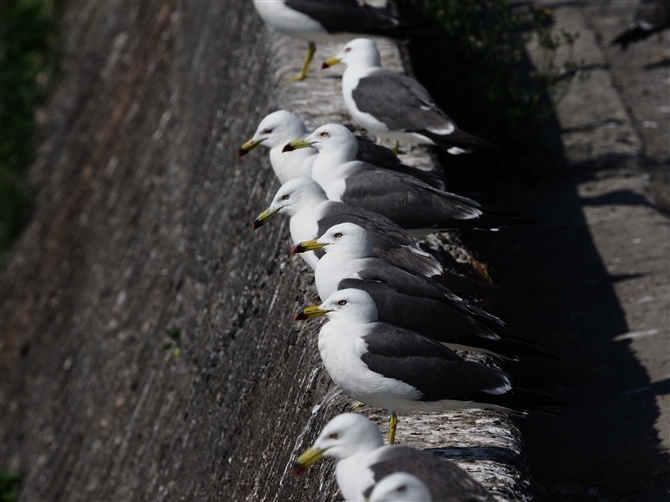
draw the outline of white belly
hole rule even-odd
[[[374,476],[372,471],[367,467],[375,462],[370,462],[371,454],[356,454],[344,460],[339,461],[336,466],[336,478],[341,491],[341,494],[345,501],[360,501],[364,499],[364,494],[367,489],[374,485]]]
[[[312,19],[308,16],[291,9],[286,6],[283,1],[277,0],[253,0],[254,7],[263,20],[274,29],[286,35],[296,38],[312,41],[328,40],[330,37],[325,29],[317,22]]]

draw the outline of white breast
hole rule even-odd
[[[319,183],[326,193],[329,200],[341,202],[346,188],[346,176],[350,170],[349,167],[354,167],[355,163],[346,163],[342,164],[335,154],[319,153],[312,167],[312,178]]]
[[[401,381],[385,377],[369,370],[366,364],[361,360],[361,356],[366,352],[365,344],[361,336],[365,334],[365,325],[349,323],[342,321],[330,321],[321,329],[318,345],[323,363],[333,381],[346,394],[352,398],[374,407],[390,409],[399,409],[420,398],[420,394],[416,389]]]
[[[337,291],[339,282],[346,278],[360,278],[356,272],[357,268],[356,261],[333,253],[327,253],[319,262],[319,264],[315,270],[315,281],[318,293],[323,302],[331,295]]]
[[[316,151],[310,148],[299,149],[289,152],[282,153],[283,145],[270,149],[270,161],[274,172],[280,183],[283,184],[288,180],[302,176],[311,177],[312,166],[317,155]]]
[[[324,36],[328,36],[326,30],[317,22],[308,16],[291,9],[287,7],[283,1],[273,0],[253,0],[254,7],[263,20],[274,29],[286,35],[296,38],[312,41],[318,41]]]
[[[299,212],[290,218],[289,226],[292,240],[295,246],[301,242],[314,239],[318,237],[318,219],[320,212],[318,208],[308,208]],[[315,271],[319,258],[311,251],[300,254],[304,261]]]
[[[368,467],[371,463],[369,461],[370,453],[362,453],[337,462],[336,471],[336,479],[342,495],[345,501],[359,501],[365,499],[364,494],[367,489],[374,485],[374,474]]]

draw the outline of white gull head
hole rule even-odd
[[[376,45],[372,40],[365,38],[357,38],[347,43],[335,57],[340,62],[348,66],[359,66],[363,68],[377,67],[381,67],[381,61],[379,51]]]
[[[332,155],[336,155],[341,162],[355,161],[358,148],[358,142],[356,136],[345,126],[338,124],[328,124],[318,128],[305,139],[305,142],[309,143],[312,148],[318,150],[319,154]]]
[[[383,446],[383,438],[376,425],[363,415],[352,413],[346,413],[337,416],[328,422],[311,448],[323,451],[324,456],[332,457],[338,460],[343,460],[354,455],[373,451]]]
[[[326,244],[324,250],[328,253],[338,254],[349,259],[360,259],[374,256],[373,245],[372,239],[366,230],[361,226],[351,223],[341,223],[329,228],[316,242],[320,244]]]
[[[327,200],[326,194],[319,184],[310,178],[304,176],[292,179],[283,184],[277,192],[269,208],[273,212],[293,216],[305,208],[313,206]]]
[[[287,143],[296,139],[304,137],[309,133],[301,119],[291,112],[284,110],[278,110],[266,116],[260,123],[253,137],[253,141],[259,143],[268,148],[272,148],[285,145]]]
[[[331,294],[319,308],[319,310],[328,311],[325,315],[332,321],[341,321],[365,324],[378,321],[378,317],[376,305],[371,296],[365,291],[357,289],[344,289]]]
[[[428,489],[424,483],[416,476],[403,472],[396,472],[385,477],[376,484],[369,497],[369,502],[432,502],[432,498]]]

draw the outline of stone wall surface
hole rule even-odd
[[[305,46],[264,28],[250,2],[82,2],[68,4],[66,76],[49,105],[41,146],[31,172],[38,199],[33,219],[2,274],[1,310],[0,469],[23,475],[22,500],[338,500],[331,462],[325,461],[298,481],[289,475],[290,462],[312,442],[327,419],[350,408],[351,402],[336,392],[320,364],[316,343],[317,324],[292,322],[298,308],[317,301],[311,272],[298,256],[291,256],[287,220],[277,218],[256,232],[250,231],[253,218],[268,205],[278,186],[262,150],[238,160],[235,153],[266,113],[284,107],[302,116],[310,128],[330,121],[349,122],[341,97],[337,69],[319,73],[313,64],[313,78],[287,87],[285,80],[299,70]],[[399,443],[435,448],[467,469],[502,501],[532,500],[521,436],[512,420],[496,412],[471,411],[445,414],[400,417]],[[429,243],[454,252],[465,269],[471,259],[456,235],[446,235]],[[400,71],[403,65],[396,45],[386,42],[382,44],[384,66]],[[430,156],[420,150],[408,152],[409,161],[430,168]],[[319,46],[315,62],[335,53],[335,45]],[[386,414],[368,411],[386,433]]]

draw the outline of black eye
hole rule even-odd
[[[283,198],[281,199],[285,200],[289,200],[290,196],[291,195],[287,194],[281,197]]]
[[[339,436],[338,435],[337,433],[333,433],[329,435],[330,440],[331,439],[333,439],[337,440]]]
[[[405,492],[407,488],[406,485],[402,485],[397,488],[397,492],[401,492],[399,493]]]
[[[345,52],[350,52],[351,50],[350,46],[349,48],[348,46],[346,49],[345,47]]]
[[[343,306],[347,304],[347,301],[345,300],[340,300],[338,303],[338,305]]]
[[[323,132],[319,135],[322,137],[329,137],[329,133],[324,131],[325,132]]]
[[[264,130],[263,131],[264,134],[268,134],[272,133],[273,130],[269,128]]]
[[[343,234],[340,232],[336,233],[334,235],[335,238],[341,238]]]

